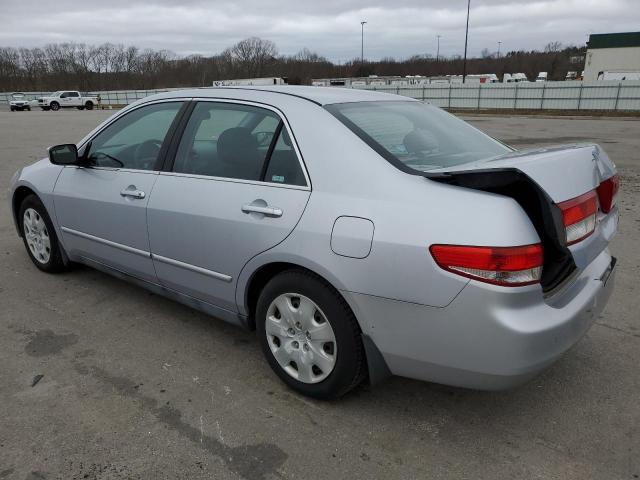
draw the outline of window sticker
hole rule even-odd
[[[272,182],[284,183],[285,179],[285,177],[284,176],[276,175],[272,175]]]

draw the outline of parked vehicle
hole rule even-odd
[[[539,73],[536,79],[536,82],[546,82],[548,79],[548,72],[539,72]]]
[[[284,85],[288,82],[287,78],[277,77],[264,77],[260,78],[239,79],[225,80],[218,80],[214,81],[212,85],[215,87],[228,86],[259,86],[280,85]]]
[[[633,80],[640,80],[640,71],[629,71],[607,71],[599,72],[598,75],[597,80],[612,80],[616,81]]]
[[[15,93],[11,95],[10,106],[10,111],[21,111],[26,110],[30,111],[31,109],[29,101],[23,93]]]
[[[579,340],[602,310],[613,288],[616,262],[607,249],[618,223],[616,168],[602,149],[593,144],[515,151],[440,109],[405,97],[364,90],[314,87],[245,87],[174,91],[148,97],[123,109],[77,143],[50,147],[48,157],[17,172],[10,183],[10,203],[16,227],[35,266],[45,272],[59,272],[78,261],[256,332],[269,365],[286,384],[303,394],[321,398],[340,396],[367,378],[374,384],[389,374],[478,389],[502,389],[522,383],[543,370]]]
[[[56,111],[62,108],[76,108],[80,110],[92,110],[97,103],[97,97],[91,96],[82,96],[80,92],[76,91],[57,91],[50,94],[50,95],[38,98],[38,106],[40,106],[43,111],[51,110]]]
[[[506,83],[513,83],[526,82],[529,80],[528,79],[524,73],[519,73],[509,74],[505,73],[503,78],[503,82]]]

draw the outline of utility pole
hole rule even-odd
[[[361,64],[364,64],[364,25],[368,22],[364,21],[361,21]]]
[[[500,58],[501,44],[503,43],[500,41],[498,41],[498,48],[497,57]]]
[[[437,49],[436,62],[439,62],[439,57],[440,45],[440,41],[441,35],[437,35]]]
[[[463,67],[463,84],[465,83],[466,75],[467,57],[468,35],[469,25],[470,3],[471,0],[468,0],[467,18],[466,23],[465,44],[464,54]]]

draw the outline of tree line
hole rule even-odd
[[[290,84],[309,84],[312,78],[364,76],[373,75],[423,75],[430,76],[463,74],[463,59],[459,56],[434,58],[431,54],[416,55],[400,60],[392,58],[362,62],[358,58],[339,65],[305,48],[293,55],[281,55],[273,41],[252,37],[239,42],[216,55],[210,56],[192,55],[182,58],[167,50],[141,50],[137,47],[111,44],[89,45],[82,43],[56,43],[34,48],[0,47],[0,91],[48,91],[62,89],[75,89],[86,91],[202,86],[210,86],[213,81],[240,78],[271,77],[286,77]],[[568,70],[583,70],[585,47],[563,47],[559,42],[552,42],[542,51],[512,51],[500,56],[484,50],[481,57],[467,60],[467,74],[494,73],[500,77],[505,73],[523,72],[532,80],[541,71],[548,71],[550,80],[563,80]]]

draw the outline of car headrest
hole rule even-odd
[[[426,130],[418,129],[410,132],[403,138],[403,143],[407,151],[411,153],[415,153],[437,149],[439,147],[439,143],[434,135]]]
[[[222,162],[230,164],[247,163],[255,160],[258,149],[258,144],[257,139],[253,136],[248,128],[242,127],[234,127],[224,131],[219,135],[217,143],[218,156]]]

